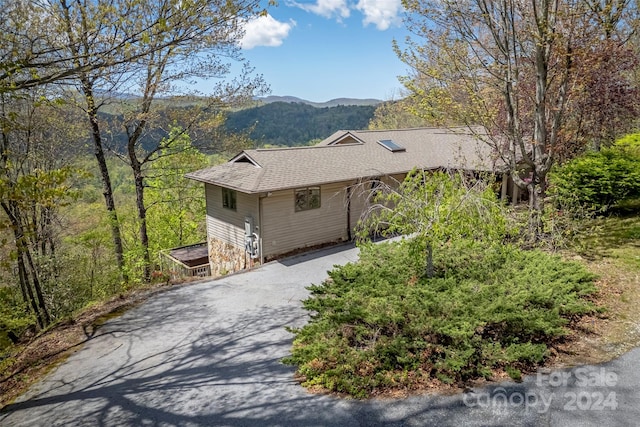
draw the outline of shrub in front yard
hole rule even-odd
[[[550,194],[554,196],[557,204],[564,209],[572,209],[579,208],[594,212],[603,212],[614,206],[627,201],[640,198],[640,134],[633,134],[619,140],[611,147],[602,149],[598,152],[590,152],[556,168],[550,175]]]
[[[415,388],[434,379],[448,383],[490,376],[494,369],[504,369],[515,377],[545,360],[548,344],[565,334],[568,321],[573,317],[592,312],[596,307],[586,298],[595,291],[592,275],[579,265],[539,251],[523,251],[515,247],[500,245],[483,245],[475,241],[463,240],[444,246],[434,258],[435,276],[426,279],[421,258],[407,255],[420,252],[418,239],[363,246],[359,262],[335,268],[324,283],[310,287],[311,295],[303,304],[312,313],[309,324],[296,331],[292,354],[285,362],[296,366],[305,386],[314,386],[362,398],[381,390]]]

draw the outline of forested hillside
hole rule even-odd
[[[254,126],[249,134],[250,138],[260,145],[282,145],[291,146],[308,144],[311,140],[324,139],[339,129],[366,129],[374,114],[376,107],[372,105],[361,106],[353,105],[341,105],[334,107],[317,108],[303,103],[295,103],[275,102],[269,104],[230,113],[225,124],[227,132],[234,133],[244,131]]]
[[[242,63],[240,41],[245,23],[264,14],[259,1],[199,2],[195,4],[165,0],[151,2],[98,0],[89,2],[5,2],[0,34],[0,175],[0,335],[15,342],[42,331],[87,306],[163,278],[158,268],[161,250],[205,240],[202,186],[183,178],[187,172],[207,166],[249,144],[243,136],[223,135],[224,111],[232,111],[267,93],[267,83],[249,67],[244,67],[226,81],[232,62]],[[215,78],[204,95],[192,86],[195,79]]]
[[[278,101],[258,106],[231,111],[224,114],[226,124],[220,129],[198,129],[198,141],[194,141],[198,148],[209,154],[221,151],[228,143],[228,139],[240,135],[246,136],[257,146],[271,145],[283,145],[288,146],[305,145],[315,140],[323,139],[340,129],[367,129],[374,118],[377,105],[342,105],[323,107],[317,107],[305,102],[290,102]],[[197,101],[190,105],[183,105],[180,100],[169,99],[163,100],[163,107],[156,112],[158,127],[149,128],[141,138],[140,145],[147,150],[168,134],[165,123],[173,123],[182,127],[189,127],[189,121],[191,116],[200,114]],[[109,130],[108,144],[111,149],[122,153],[126,152],[127,140],[126,132],[122,125],[124,119],[122,110],[123,106],[107,112],[101,112],[97,115]]]

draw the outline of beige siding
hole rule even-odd
[[[321,208],[296,212],[294,206],[294,189],[274,192],[262,199],[262,246],[264,256],[269,257],[289,252],[297,249],[340,240],[345,240],[347,236],[347,225],[345,188],[347,184],[332,184],[321,186]]]
[[[371,180],[363,180],[363,181],[352,184],[350,191],[350,213],[351,217],[350,226],[351,224],[352,237],[355,237],[356,227],[363,214],[363,211],[370,205],[371,185]]]
[[[207,231],[209,239],[216,238],[240,248],[244,248],[245,234],[244,225],[245,217],[252,217],[254,221],[254,226],[258,227],[258,196],[239,192],[236,193],[236,210],[225,209],[222,205],[222,188],[214,185],[206,184],[206,192],[207,214],[206,219]]]
[[[237,210],[233,211],[222,207],[222,187],[206,184],[207,216],[207,230],[209,239],[214,238],[239,248],[244,248],[244,225],[245,217],[252,217],[254,221],[255,231],[261,238],[262,256],[269,258],[303,248],[348,239],[348,225],[351,225],[351,238],[355,237],[355,228],[363,212],[368,206],[367,201],[371,185],[370,179],[359,183],[349,182],[321,185],[321,208],[296,212],[294,205],[294,189],[276,191],[260,197],[261,213],[257,213],[259,196],[240,192],[236,193]],[[347,219],[347,186],[351,186],[350,195],[350,223]],[[390,185],[394,180],[386,176],[382,180]],[[404,176],[394,176],[401,181]]]
[[[351,208],[350,206],[352,236],[355,236],[358,221],[363,218],[366,213],[365,211],[369,208],[372,202],[371,197],[371,191],[373,178],[369,178],[356,183],[352,183],[350,192]],[[395,188],[403,181],[406,175],[404,174],[390,176],[376,177],[386,185]]]

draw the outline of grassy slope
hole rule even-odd
[[[622,217],[600,218],[595,220],[587,233],[577,239],[575,249],[565,254],[568,257],[581,260],[589,269],[600,277],[597,283],[599,289],[598,303],[606,308],[606,312],[597,317],[586,317],[578,324],[579,328],[574,334],[574,338],[558,355],[556,362],[562,365],[570,365],[602,362],[616,357],[636,346],[640,345],[640,312],[637,308],[640,304],[640,215]]]

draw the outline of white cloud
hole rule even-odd
[[[287,38],[290,31],[297,23],[291,19],[289,22],[279,22],[270,15],[265,15],[249,21],[245,24],[245,34],[239,45],[244,49],[251,49],[258,46],[266,46],[273,47],[280,46],[285,38]]]
[[[400,13],[402,9],[401,0],[359,0],[356,6],[356,9],[362,12],[365,17],[363,20],[363,25],[374,24],[377,29],[382,31],[387,29],[393,25],[399,25],[401,22]]]
[[[339,21],[350,16],[350,10],[347,4],[347,0],[316,0],[316,3],[310,4],[303,4],[293,1],[290,4],[312,13],[328,18],[336,17]]]

